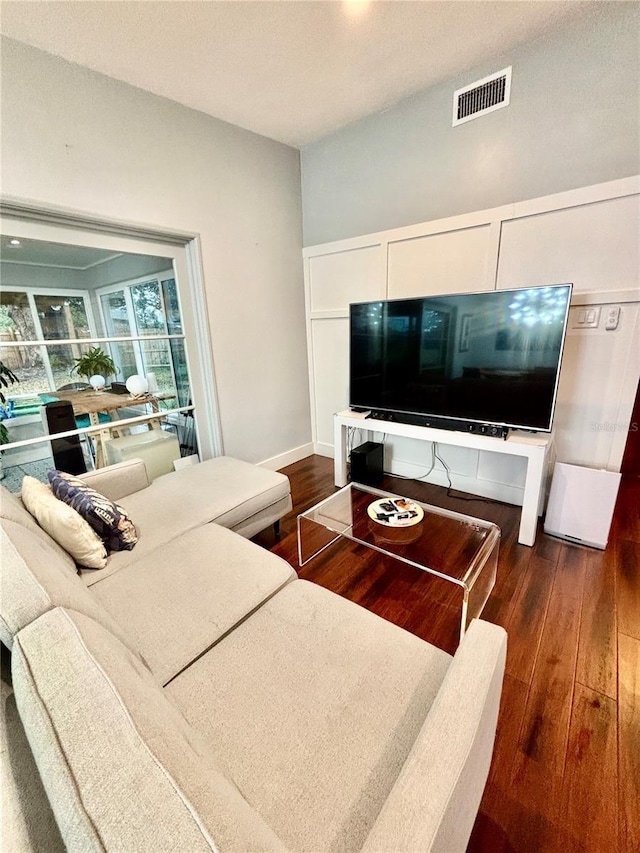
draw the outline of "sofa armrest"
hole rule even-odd
[[[458,649],[416,741],[362,849],[368,853],[387,851],[406,851],[426,853],[464,853],[472,830],[488,775],[493,750],[506,656],[506,633],[501,627],[474,619]]]
[[[142,459],[136,458],[82,474],[81,478],[90,486],[113,501],[117,501],[136,492],[140,491],[150,485],[150,482],[145,464]]]

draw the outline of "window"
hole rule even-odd
[[[183,329],[175,278],[161,276],[141,281],[122,283],[107,289],[98,290],[103,321],[107,337],[132,337],[138,340],[110,344],[112,356],[124,380],[134,373],[154,377],[159,393],[174,393],[181,406],[187,404],[190,396]]]
[[[190,393],[183,328],[175,278],[168,276],[121,284],[96,291],[104,332],[103,338],[99,335],[92,315],[90,294],[30,289],[2,291],[0,306],[0,330],[2,343],[25,342],[21,347],[2,347],[2,361],[20,374],[20,385],[11,396],[29,397],[47,391],[53,391],[81,378],[72,372],[76,359],[99,340],[101,346],[113,359],[118,369],[116,380],[124,382],[133,374],[155,377],[158,393],[174,395],[174,401],[184,406],[190,401]],[[110,338],[129,338],[133,340],[107,340]]]
[[[28,342],[88,339],[97,335],[91,312],[89,294],[68,291],[40,290],[28,288],[23,291],[13,290],[3,290],[0,297],[0,329],[2,343],[25,341],[23,347],[2,347],[1,360],[20,375],[20,385],[15,388],[20,397],[30,397],[47,390],[54,390],[71,381],[71,372],[76,358],[89,349],[89,345],[80,343],[50,344],[34,344]]]
[[[40,417],[40,404],[50,401],[50,394],[69,393],[69,384],[88,379],[75,371],[76,360],[94,346],[100,346],[113,360],[117,368],[117,379],[123,382],[136,373],[152,380],[150,384],[160,410],[171,411],[163,426],[177,433],[181,452],[193,452],[197,449],[182,320],[175,277],[170,272],[160,277],[125,282],[93,290],[94,304],[98,307],[97,324],[92,313],[92,293],[48,288],[3,289],[0,306],[0,328],[2,336],[0,359],[18,375],[19,381],[8,394],[10,403],[0,411],[7,429],[8,443],[1,453],[8,468],[34,462],[47,458],[47,447],[13,451],[12,444],[44,434],[44,425]],[[114,417],[129,418],[149,414],[147,403],[140,407],[130,403]],[[85,444],[85,464],[91,464],[86,451],[92,452],[93,443]],[[90,425],[81,419],[75,421],[79,429]]]

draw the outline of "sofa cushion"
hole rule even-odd
[[[41,777],[68,850],[177,851],[284,851],[282,843],[248,803],[218,763],[207,743],[189,726],[140,662],[110,633],[85,616],[56,608],[29,625],[16,637],[12,665],[16,701]]]
[[[95,597],[87,590],[85,585],[59,554],[53,540],[46,541],[16,522],[3,519],[0,531],[0,552],[2,567],[0,582],[0,639],[11,649],[15,633],[44,613],[58,605],[72,608],[93,617],[124,640],[124,633]]]
[[[128,496],[122,500],[122,504],[141,527],[148,521],[168,530],[190,529],[212,521],[230,528],[253,516],[257,512],[287,496],[291,490],[287,476],[239,460],[227,457],[218,457],[158,478],[145,490]],[[166,541],[173,537],[164,535]]]
[[[138,542],[133,552],[116,552],[110,556],[107,566],[100,574],[84,573],[82,578],[89,586],[108,574],[112,574],[134,563],[172,541],[183,533],[213,521],[229,528],[239,526],[266,508],[290,496],[290,484],[286,476],[242,461],[227,457],[218,457],[156,479],[147,488],[122,498],[119,502],[135,521],[138,534]],[[249,536],[258,531],[250,529]]]
[[[276,522],[292,510],[292,502],[291,495],[287,493],[286,497],[280,499],[274,503],[271,503],[248,518],[241,520],[228,528],[246,538],[251,538]],[[222,521],[217,520],[217,523],[222,524]]]
[[[285,475],[224,455],[181,470],[179,478],[169,474],[155,480],[148,489],[155,499],[179,502],[183,515],[198,518],[197,524],[213,521],[228,528],[234,528],[272,504],[290,495],[290,483]],[[136,501],[136,496],[132,495],[127,500]]]
[[[428,716],[406,762],[363,847],[361,853],[376,853],[387,850],[447,852],[466,850],[476,818],[491,765],[506,657],[507,635],[502,627],[473,618],[459,646]]]
[[[78,570],[72,557],[40,527],[34,518],[24,505],[20,497],[11,493],[4,487],[0,485],[0,514],[2,518],[18,523],[47,544],[67,565],[69,572],[74,573]]]
[[[11,650],[13,643],[13,636],[24,626],[52,607],[50,597],[28,569],[24,559],[9,536],[11,530],[28,544],[29,558],[35,557],[38,565],[47,564],[52,555],[43,541],[19,524],[3,519],[0,531],[0,558],[2,566],[0,577],[0,640]],[[62,570],[63,576],[67,571],[67,567],[63,565]]]
[[[0,834],[3,850],[7,853],[26,853],[38,851],[49,853],[64,853],[65,849],[52,811],[37,770],[16,705],[12,689],[3,671],[0,681],[0,701],[2,709],[0,716],[0,791],[2,823]]]
[[[78,564],[86,568],[97,569],[106,567],[107,554],[102,541],[78,512],[58,499],[49,486],[28,475],[23,478],[21,497],[24,504],[40,525],[55,541],[69,553]]]
[[[53,470],[48,473],[49,482],[56,497],[76,510],[88,523],[104,543],[108,552],[126,550],[131,550],[138,541],[134,524],[123,508],[91,487],[80,479],[65,472]]]
[[[139,458],[134,458],[81,474],[79,478],[113,501],[120,501],[123,497],[146,488],[150,483],[144,461]]]
[[[138,649],[158,679],[164,684],[217,641],[277,590],[297,576],[285,561],[234,533],[213,523],[184,534],[161,549],[121,571],[98,580],[90,591],[118,623],[129,638],[129,644]]]
[[[190,722],[212,742],[249,802],[257,809],[289,849],[300,851],[354,851],[361,848],[411,749],[451,662],[450,656],[354,604],[308,582],[298,580],[286,586],[164,689]]]

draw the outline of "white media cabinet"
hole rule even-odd
[[[349,427],[371,433],[379,432],[402,437],[523,457],[527,459],[527,469],[518,539],[519,543],[530,546],[534,545],[538,518],[543,510],[545,479],[548,453],[552,443],[551,436],[511,434],[506,440],[500,438],[412,425],[361,417],[348,411],[334,414],[334,477],[336,486],[343,487],[347,482],[347,435]]]

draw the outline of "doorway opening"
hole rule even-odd
[[[215,381],[196,239],[169,235],[170,242],[161,242],[159,234],[132,234],[130,226],[91,222],[60,222],[61,214],[41,214],[42,219],[12,215],[3,216],[0,225],[0,362],[3,366],[3,402],[0,411],[3,484],[17,492],[26,473],[43,480],[51,467],[63,468],[66,456],[54,454],[58,439],[51,441],[52,423],[46,407],[65,399],[71,407],[61,439],[75,443],[87,469],[118,461],[122,452],[144,454],[146,446],[162,444],[166,467],[182,455],[206,459],[222,453]]]

